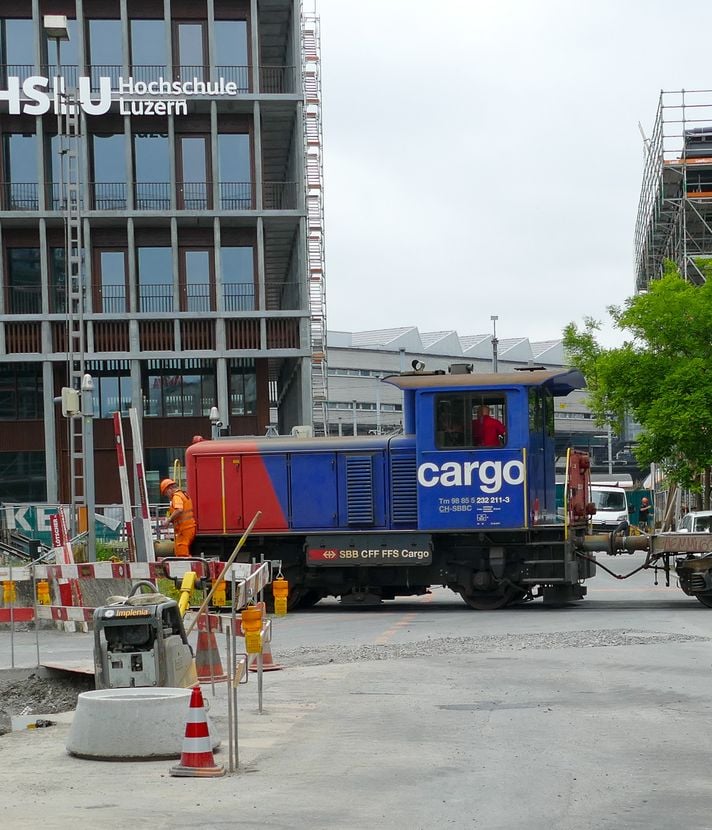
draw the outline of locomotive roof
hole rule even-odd
[[[520,386],[543,386],[555,396],[566,395],[576,389],[585,388],[586,384],[582,373],[576,369],[558,370],[537,370],[500,373],[445,374],[418,372],[385,376],[383,380],[401,389],[451,388],[455,387],[474,388],[490,388]]]

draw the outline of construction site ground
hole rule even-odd
[[[28,718],[49,714],[56,725],[41,729],[20,729],[0,737],[0,791],[3,803],[3,826],[10,828],[126,827],[179,828],[393,828],[474,827],[489,830],[620,830],[626,828],[702,830],[711,826],[712,782],[707,761],[712,717],[712,612],[672,587],[654,586],[648,573],[623,584],[597,576],[584,603],[552,610],[534,602],[502,611],[473,612],[448,591],[356,611],[326,600],[311,610],[275,621],[274,655],[286,670],[264,675],[264,714],[258,714],[256,677],[239,690],[240,766],[238,773],[215,779],[169,777],[170,761],[116,762],[80,760],[64,750],[73,713],[40,712],[37,706],[71,704],[76,691],[32,678],[24,694],[7,672],[0,680],[3,705],[32,710]],[[48,661],[91,659],[92,635],[41,631],[41,652]],[[226,684],[203,687],[213,723],[224,742],[215,762],[227,764]],[[14,661],[35,674],[36,648],[34,631],[14,632]],[[10,634],[0,633],[0,666],[10,666]],[[633,569],[638,555],[611,563],[619,570]]]

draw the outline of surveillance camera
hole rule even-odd
[[[413,369],[415,372],[419,372],[423,371],[425,367],[424,363],[416,359],[414,359],[411,364]]]

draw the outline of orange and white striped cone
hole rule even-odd
[[[205,622],[202,616],[198,624],[198,634],[195,661],[198,682],[203,683],[224,681],[228,678],[222,666],[220,655],[215,634],[210,624]]]
[[[220,777],[225,775],[225,769],[223,765],[217,766],[214,760],[208,725],[200,686],[195,686],[192,691],[189,712],[185,732],[180,763],[169,770],[171,776],[182,777]]]
[[[269,641],[265,641],[263,645],[262,657],[263,659],[263,671],[272,671],[281,670],[285,667],[274,662]],[[249,655],[248,667],[250,672],[258,672],[258,667],[257,662],[258,658],[258,654]]]

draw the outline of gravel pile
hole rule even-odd
[[[450,654],[479,653],[494,651],[520,651],[532,649],[594,648],[680,642],[707,641],[709,637],[658,632],[636,631],[621,629],[603,629],[546,633],[489,635],[478,637],[447,637],[414,642],[379,645],[306,647],[297,649],[279,650],[276,656],[280,664],[305,666],[424,657]]]
[[[80,675],[59,679],[49,679],[41,678],[34,672],[25,677],[18,678],[15,672],[11,678],[5,677],[0,671],[0,707],[10,715],[29,714],[45,715],[72,710],[76,708],[78,693],[94,689],[94,676]]]

